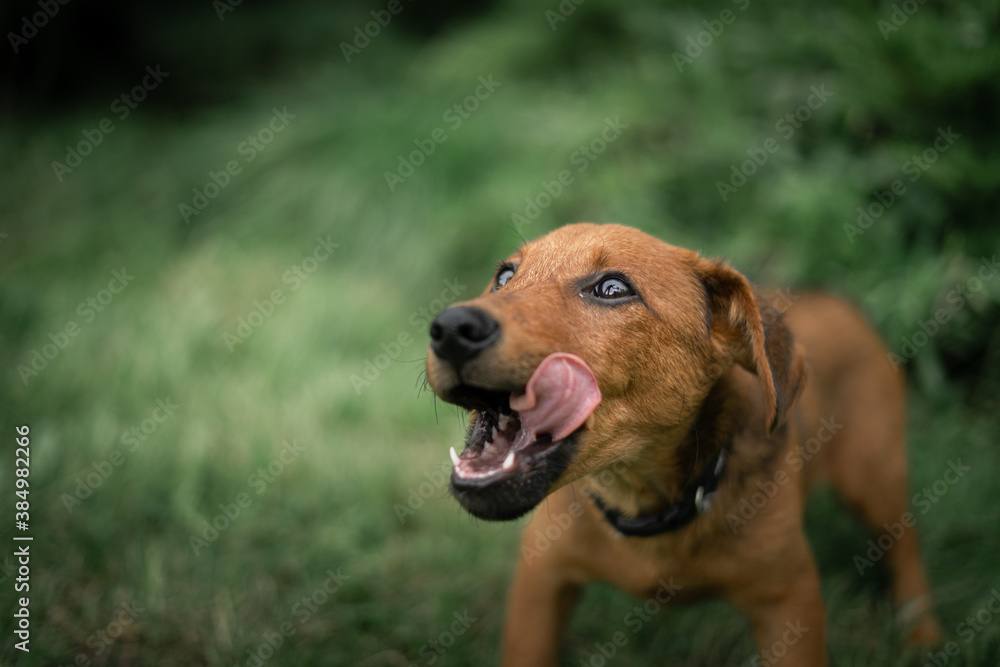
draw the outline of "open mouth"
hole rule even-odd
[[[532,434],[523,427],[520,414],[510,407],[510,394],[489,407],[476,410],[475,419],[470,427],[464,451],[459,455],[452,446],[450,453],[453,465],[453,479],[466,486],[482,486],[533,469],[538,462],[557,443],[549,433]]]
[[[566,353],[552,353],[542,361],[528,380],[523,390],[509,393],[462,386],[450,392],[449,400],[475,412],[461,455],[451,448],[453,466],[451,482],[453,493],[469,511],[482,518],[502,520],[518,516],[531,509],[544,498],[551,486],[566,469],[573,454],[572,447],[563,446],[573,441],[601,400],[601,394],[592,371],[581,358]]]

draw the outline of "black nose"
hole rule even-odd
[[[430,327],[431,347],[439,357],[451,363],[456,369],[494,343],[500,332],[499,323],[485,312],[477,308],[466,306],[447,308],[436,316]]]

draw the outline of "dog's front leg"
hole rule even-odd
[[[558,651],[560,640],[571,610],[581,586],[550,552],[530,559],[520,558],[508,602],[503,638],[502,661],[503,667],[553,667],[558,664]]]
[[[811,557],[808,562],[797,568],[790,568],[793,576],[783,581],[781,586],[745,610],[751,615],[754,636],[758,646],[757,661],[752,664],[773,665],[781,667],[827,667],[828,661],[825,634],[825,615],[821,598],[819,577]]]

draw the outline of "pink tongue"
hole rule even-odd
[[[592,372],[584,361],[575,355],[564,353],[552,353],[543,360],[529,379],[523,394],[511,394],[510,407],[519,413],[522,430],[533,438],[540,433],[550,434],[554,441],[562,440],[582,425],[601,401],[601,393]]]

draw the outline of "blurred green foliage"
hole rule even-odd
[[[0,424],[13,450],[13,425],[28,423],[32,434],[32,654],[12,650],[10,616],[4,623],[0,660],[17,664],[71,664],[242,665],[285,622],[295,629],[266,664],[430,664],[426,647],[465,609],[477,620],[440,660],[445,665],[495,662],[506,587],[515,558],[518,526],[471,522],[448,496],[439,471],[461,436],[461,415],[418,391],[426,341],[425,315],[448,285],[464,285],[467,299],[487,283],[494,263],[527,238],[571,221],[623,222],[708,255],[722,255],[761,284],[824,287],[859,303],[897,352],[943,307],[951,316],[912,356],[912,486],[916,494],[959,457],[974,470],[919,521],[942,624],[949,633],[999,586],[997,407],[1000,387],[1000,279],[971,290],[981,261],[1000,252],[997,216],[1000,175],[998,2],[923,4],[892,32],[879,27],[906,3],[795,4],[757,1],[620,5],[606,0],[588,0],[552,26],[560,5],[518,0],[423,36],[408,23],[389,24],[347,63],[340,49],[383,5],[239,6],[221,22],[207,3],[144,25],[144,47],[156,60],[134,62],[135,83],[157,61],[171,74],[127,119],[115,118],[109,104],[130,85],[56,113],[17,114],[0,131],[5,167],[0,183]],[[853,569],[868,537],[828,494],[811,504],[807,523],[824,577],[832,652],[840,665],[924,664],[900,644],[881,578]],[[745,620],[719,602],[662,614],[624,649],[621,664],[739,664],[753,653]],[[563,659],[577,665],[635,604],[619,591],[589,588],[570,628]],[[1000,621],[961,645],[964,665],[995,665],[1000,654]],[[107,116],[116,127],[60,181],[51,167]],[[386,177],[439,127],[448,138],[391,190]],[[844,231],[899,178],[907,189],[859,236]],[[242,493],[252,502],[204,549],[190,543]],[[134,449],[122,439],[168,397],[180,406]],[[181,212],[232,160],[241,170],[187,223]],[[268,126],[276,108],[295,116],[250,162],[239,146]],[[80,330],[35,376],[18,371],[71,323]],[[110,646],[95,638],[132,597],[143,610]],[[91,318],[86,306],[123,266],[137,277]],[[456,126],[449,112],[490,76],[501,84]],[[66,500],[117,451],[124,459],[79,505]],[[347,578],[334,595],[305,616],[295,612],[339,568]],[[608,118],[628,126],[594,159],[579,160]],[[763,150],[768,158],[724,201],[717,186]],[[526,225],[531,203],[566,169],[574,180]],[[293,439],[305,450],[260,489],[260,475]],[[912,165],[949,127],[959,137],[924,170]],[[832,93],[796,127],[785,118],[807,103],[815,88]],[[340,246],[307,272],[319,237]],[[277,289],[283,297],[257,327],[253,313]],[[948,297],[958,284],[970,286],[959,309]],[[13,455],[0,464],[3,480],[13,479]],[[2,517],[13,517],[15,497],[5,493]],[[8,578],[0,596],[5,609],[15,598]],[[233,345],[243,319],[253,333]]]

